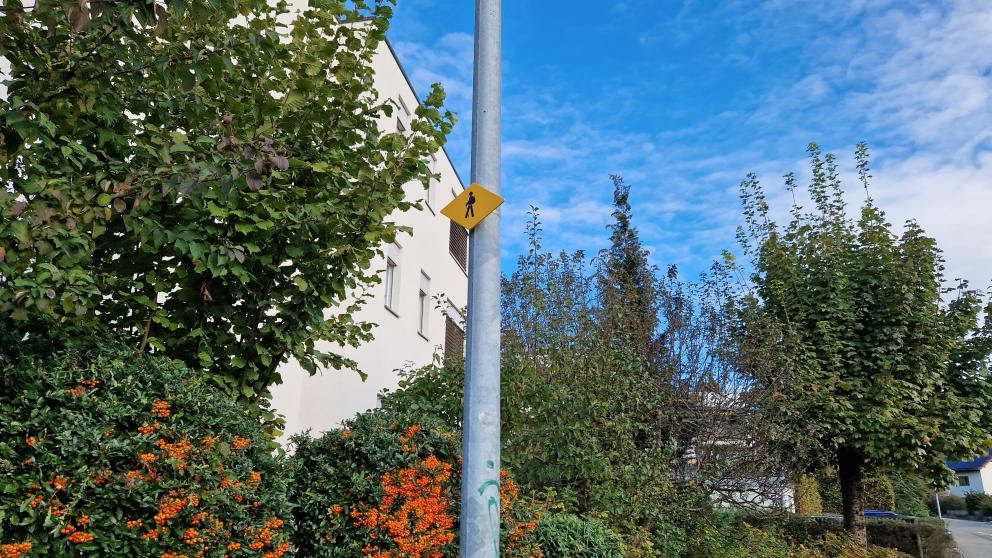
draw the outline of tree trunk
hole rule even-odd
[[[867,546],[867,538],[864,514],[863,493],[864,493],[862,464],[863,460],[859,452],[846,448],[840,448],[838,452],[838,471],[840,482],[845,533],[862,546]]]

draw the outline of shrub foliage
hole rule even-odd
[[[460,488],[459,437],[434,419],[375,409],[359,415],[339,429],[330,431],[318,438],[302,435],[294,437],[295,454],[290,458],[291,494],[295,504],[294,517],[300,535],[297,542],[301,555],[334,558],[369,556],[380,558],[437,558],[457,556],[457,524]],[[504,473],[501,485],[501,555],[512,557],[541,557],[534,535],[537,526],[537,513],[522,500],[515,484]]]
[[[596,518],[584,518],[570,514],[552,514],[542,517],[538,525],[537,534],[541,549],[546,558],[568,558],[572,557],[595,558],[623,558],[623,538]]]
[[[260,424],[220,390],[186,368],[163,358],[138,354],[109,338],[71,331],[76,340],[55,340],[36,334],[3,349],[0,364],[0,541],[21,547],[4,546],[5,558],[24,555],[41,556],[263,556],[275,558],[291,551],[285,485],[278,461],[273,458]],[[32,356],[33,350],[54,348],[55,354]]]

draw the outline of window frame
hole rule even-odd
[[[418,334],[426,340],[429,340],[430,304],[430,277],[421,269],[420,280],[420,285],[418,295]]]
[[[384,307],[398,317],[398,312],[396,308],[397,298],[396,294],[398,267],[398,263],[392,257],[386,256],[386,268],[384,272],[383,282],[385,288]]]

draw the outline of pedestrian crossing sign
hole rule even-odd
[[[504,202],[504,198],[484,188],[477,183],[473,183],[450,203],[441,210],[442,214],[470,231]]]

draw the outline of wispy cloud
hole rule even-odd
[[[779,178],[788,171],[804,172],[803,148],[812,140],[837,153],[849,174],[855,142],[869,140],[875,156],[872,193],[895,223],[916,217],[946,251],[949,275],[969,277],[981,285],[992,278],[992,158],[992,13],[986,0],[915,1],[849,0],[814,6],[784,0],[727,2],[716,6],[684,1],[675,12],[644,0],[628,0],[598,25],[627,50],[604,54],[600,61],[557,59],[551,68],[539,51],[510,51],[507,62],[504,116],[504,246],[509,260],[522,249],[522,226],[529,205],[542,206],[548,247],[595,250],[603,245],[610,216],[610,172],[622,173],[634,186],[635,221],[658,264],[676,263],[686,270],[700,270],[724,248],[734,248],[734,230],[740,221],[736,185],[747,171],[758,172],[783,211],[789,206]],[[472,50],[470,35],[454,33],[430,42],[403,42],[397,48],[420,88],[437,79],[446,85],[465,123],[451,140],[457,163],[467,171]],[[851,181],[851,203],[863,198],[858,186]],[[609,76],[603,79],[558,79],[577,72],[586,77]]]

